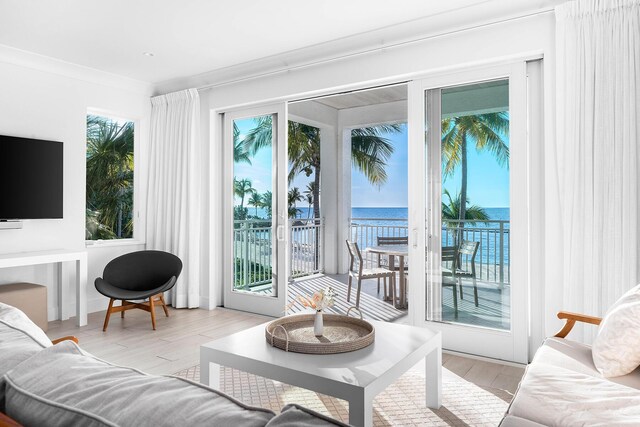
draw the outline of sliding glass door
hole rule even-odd
[[[526,208],[527,199],[526,84],[524,63],[422,80],[413,84],[413,116],[422,123],[420,133],[415,132],[414,160],[410,166],[409,177],[414,171],[420,182],[414,184],[421,195],[413,201],[414,214],[409,224],[424,245],[414,244],[410,271],[425,271],[423,276],[410,278],[410,288],[423,303],[413,310],[414,320],[443,331],[444,347],[452,350],[519,362],[527,362],[527,294],[528,284],[526,262],[528,212]],[[424,266],[416,266],[420,259],[425,260]]]
[[[286,107],[283,103],[269,106],[225,113],[224,123],[225,189],[225,282],[225,307],[274,316],[282,316],[286,302],[286,286],[288,278],[287,193],[287,152]]]

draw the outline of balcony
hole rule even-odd
[[[474,221],[468,220],[461,226],[460,221],[447,221],[442,228],[442,247],[455,246],[456,238],[478,243],[478,249],[474,260],[476,273],[475,282],[478,294],[478,306],[474,301],[474,279],[465,277],[458,280],[457,299],[457,314],[454,308],[453,293],[450,287],[442,289],[442,309],[439,320],[500,329],[509,329],[510,292],[509,253],[510,221],[504,220],[492,220]],[[326,275],[324,263],[326,246],[324,242],[325,224],[323,219],[295,219],[290,221],[289,300],[300,294],[308,294],[331,285],[341,294],[346,294],[347,275],[341,272]],[[247,220],[235,222],[234,236],[236,289],[267,294],[272,291],[271,278],[272,230],[270,221]],[[368,262],[377,265],[377,257],[367,253],[366,249],[377,244],[378,237],[406,237],[408,233],[407,219],[373,218],[352,218],[349,225],[349,237],[357,242]],[[391,321],[404,321],[406,309],[399,309],[384,301],[382,291],[378,292],[378,280],[364,280],[363,285],[363,301],[360,305],[370,318]],[[460,270],[471,270],[472,261],[469,256],[461,255],[459,262]],[[336,312],[345,312],[348,307],[345,296],[341,295],[335,308]],[[451,260],[442,264],[442,268],[451,268]],[[339,256],[347,256],[340,247]],[[301,311],[294,303],[292,311]]]

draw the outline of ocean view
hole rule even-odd
[[[374,221],[366,221],[367,224],[386,225],[406,225],[406,219],[408,218],[408,209],[405,207],[352,207],[352,217],[357,219],[368,218],[377,219]],[[508,221],[510,218],[510,208],[483,208],[486,212],[491,220],[504,220]],[[313,214],[308,207],[298,207],[299,211],[297,218],[307,219]],[[385,219],[404,219],[405,221],[385,221]]]

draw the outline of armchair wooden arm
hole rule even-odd
[[[52,342],[54,345],[59,343],[63,341],[69,340],[75,342],[77,345],[79,341],[77,337],[73,336],[66,336],[53,340],[52,341]]]
[[[0,427],[22,427],[22,425],[18,423],[5,414],[1,412],[0,413]]]
[[[558,319],[565,319],[566,322],[560,331],[554,335],[554,337],[565,338],[569,333],[572,329],[576,322],[580,322],[587,323],[595,325],[599,325],[601,323],[602,319],[598,317],[590,316],[574,313],[562,311],[557,314]]]

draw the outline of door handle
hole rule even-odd
[[[412,235],[413,245],[412,243],[413,248],[417,248],[418,246],[417,242],[418,240],[418,232],[417,228],[413,228],[412,230],[413,236]]]
[[[283,225],[279,225],[276,229],[276,239],[279,241],[284,241],[284,227]]]

